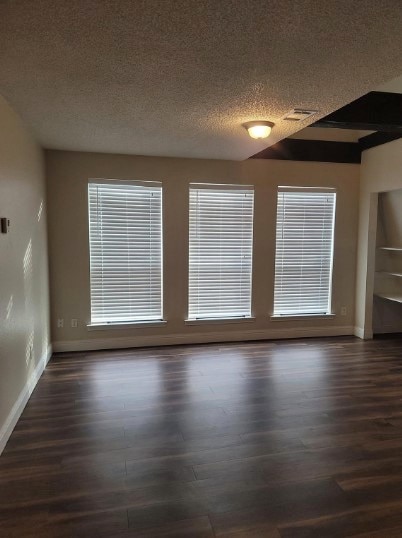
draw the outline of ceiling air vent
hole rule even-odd
[[[283,118],[284,120],[293,121],[302,121],[317,113],[319,111],[315,110],[311,110],[299,108],[295,108],[290,112],[286,114]]]

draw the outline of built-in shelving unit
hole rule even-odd
[[[402,190],[378,193],[377,227],[376,234],[376,251],[374,272],[373,330],[373,334],[402,332]]]
[[[376,265],[376,270],[375,274],[376,278],[376,283],[374,296],[383,299],[399,303],[402,303],[402,281],[398,280],[402,278],[401,262],[402,264],[402,247],[390,246],[379,246],[377,248],[380,254],[377,258]],[[382,251],[387,258],[381,256]]]
[[[385,294],[379,293],[375,293],[375,296],[379,298],[395,302],[400,303],[402,303],[402,294],[397,295]]]

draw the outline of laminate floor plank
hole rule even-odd
[[[183,346],[155,348],[55,354],[30,399],[0,459],[0,538],[187,538],[293,538],[402,537],[402,339],[397,336],[366,341],[348,337]]]

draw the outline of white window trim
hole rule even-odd
[[[331,312],[327,314],[319,314],[289,315],[270,315],[271,322],[272,321],[304,321],[307,319],[333,319],[337,316]]]
[[[89,185],[94,183],[98,184],[121,185],[132,185],[154,187],[161,188],[162,197],[161,208],[161,298],[161,315],[164,316],[164,240],[163,221],[164,217],[163,202],[163,182],[160,180],[136,180],[130,179],[98,178],[88,178],[86,193],[87,199],[88,235],[88,246],[89,252],[88,275],[88,287],[91,291],[91,273],[90,250],[90,227],[89,222],[90,218],[89,205],[90,201],[89,196]],[[168,322],[162,319],[136,320],[124,322],[89,322],[87,325],[87,331],[97,330],[135,328],[158,326],[162,326]],[[88,307],[90,312],[92,312],[91,293],[90,291]]]
[[[335,238],[336,216],[337,199],[338,195],[337,189],[333,187],[301,186],[277,186],[277,196],[279,192],[286,192],[303,191],[308,192],[331,193],[335,194],[335,207],[333,215],[333,221],[332,226],[333,232],[332,237],[331,256],[329,285],[329,290],[328,294],[329,300],[329,312],[324,313],[288,314],[273,314],[269,316],[272,321],[300,320],[304,320],[308,318],[317,319],[328,319],[335,318],[336,315],[333,311],[333,278],[335,254]],[[276,243],[275,246],[274,262],[276,258]],[[273,294],[273,308],[274,306],[275,297]],[[276,275],[274,273],[274,289]]]
[[[252,214],[252,226],[251,249],[250,278],[250,311],[252,311],[253,305],[253,276],[254,254],[254,241],[255,203],[255,186],[251,184],[235,184],[225,183],[221,184],[215,183],[203,183],[191,182],[189,185],[189,196],[190,198],[191,189],[204,190],[210,190],[214,189],[219,190],[231,190],[236,191],[248,189],[253,193]],[[184,320],[185,325],[222,324],[231,323],[241,323],[247,321],[253,321],[256,319],[251,315],[243,315],[245,316],[221,317],[208,317],[204,318],[198,317],[189,317]],[[189,278],[190,272],[190,266],[188,269],[188,287],[190,282]],[[190,234],[189,232],[188,241],[188,245],[190,250]],[[190,310],[190,304],[188,299],[187,309]],[[190,218],[190,210],[189,212],[189,220]]]
[[[100,331],[114,329],[122,330],[127,329],[139,329],[149,327],[161,327],[167,324],[167,320],[157,320],[153,321],[141,321],[135,322],[117,323],[87,323],[87,331]]]
[[[205,325],[212,324],[210,325],[227,324],[231,324],[255,322],[256,318],[252,316],[244,317],[222,318],[209,318],[187,319],[184,320],[185,325]]]
[[[155,187],[159,187],[163,186],[163,181],[147,180],[143,180],[121,179],[115,179],[111,178],[107,179],[103,178],[88,178],[88,185],[92,183],[102,184],[123,185],[128,185],[126,184],[141,186],[145,185],[150,187],[154,186]]]

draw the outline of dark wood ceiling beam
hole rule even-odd
[[[358,143],[296,139],[285,139],[249,157],[249,159],[264,159],[283,160],[306,161],[328,162],[339,163],[359,163],[361,159],[361,152],[392,141],[402,138],[402,134],[394,133],[390,133],[376,132],[359,139]]]
[[[359,144],[361,151],[363,151],[386,143],[402,138],[402,134],[396,133],[392,133],[376,132],[365,136],[359,139]]]
[[[400,133],[402,136],[402,94],[385,92],[371,92],[312,124],[311,127],[352,129],[357,130],[371,130],[392,133]]]
[[[383,92],[371,92],[311,125],[313,127],[341,128],[359,130],[372,130],[377,131],[359,139],[359,143],[296,139],[285,139],[269,147],[250,157],[252,159],[266,159],[347,163],[359,163],[361,158],[360,152],[397,139],[402,138],[402,94]]]
[[[269,147],[250,157],[250,159],[267,159],[282,160],[305,161],[344,163],[360,163],[360,149],[357,143],[294,139],[287,138]]]

